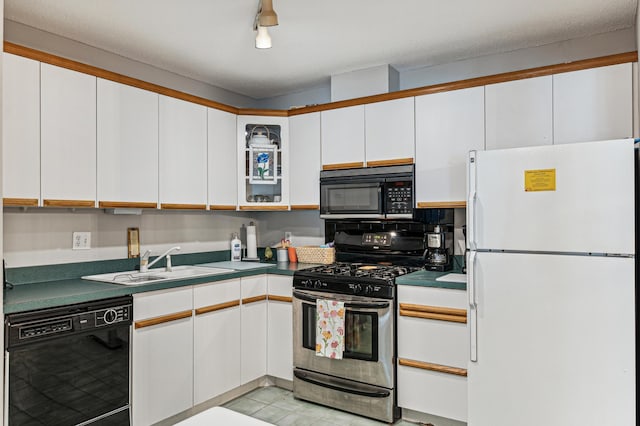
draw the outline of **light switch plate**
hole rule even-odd
[[[91,248],[91,232],[73,232],[73,236],[72,249],[75,250],[86,250]]]

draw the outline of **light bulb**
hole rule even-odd
[[[259,49],[267,49],[272,47],[271,38],[266,27],[258,26],[257,31],[255,47]]]

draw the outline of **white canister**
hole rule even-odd
[[[278,248],[277,251],[277,262],[287,262],[289,261],[288,254],[288,249],[286,248]]]

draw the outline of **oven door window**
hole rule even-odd
[[[341,214],[382,214],[382,208],[381,185],[377,182],[369,183],[347,184],[325,184],[321,185],[321,197],[322,213]]]
[[[346,309],[345,322],[345,337],[344,341],[345,347],[343,358],[357,359],[378,362],[378,315],[376,312],[356,311],[350,309]],[[316,306],[308,303],[302,303],[303,327],[303,334],[302,338],[303,346],[307,349],[315,351],[316,345]]]

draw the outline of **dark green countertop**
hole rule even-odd
[[[4,289],[4,314],[54,307],[138,293],[206,283],[259,274],[271,274],[292,276],[296,270],[307,268],[316,265],[300,263],[272,263],[272,267],[237,271],[229,273],[203,277],[165,282],[154,282],[133,286],[128,286],[85,280],[78,277],[47,281],[29,282],[14,285],[12,289]],[[81,267],[82,274],[90,274],[94,272]]]
[[[401,285],[407,285],[428,287],[443,288],[461,290],[466,290],[466,283],[443,281],[436,281],[437,278],[452,273],[461,274],[462,272],[463,256],[454,256],[453,269],[445,272],[441,272],[422,270],[396,278],[396,284]]]

